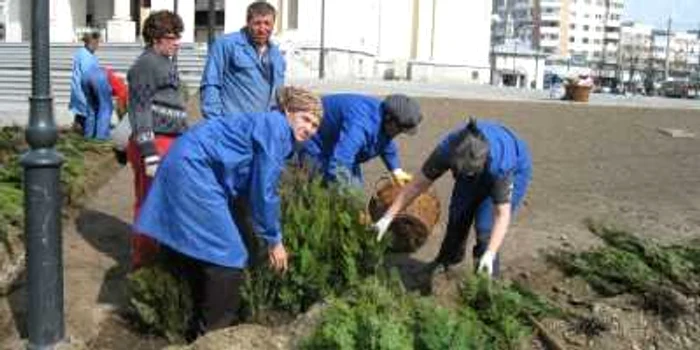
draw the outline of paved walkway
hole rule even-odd
[[[307,86],[322,93],[339,92],[358,92],[372,94],[386,94],[396,92],[400,92],[415,96],[483,100],[537,102],[564,104],[572,103],[549,99],[549,91],[497,87],[486,85],[470,85],[454,83],[428,83],[397,81],[370,80],[365,81],[361,80],[350,81],[342,80],[295,80],[289,84]],[[700,99],[678,99],[658,97],[632,96],[627,96],[607,94],[592,94],[588,105],[597,106],[608,106],[675,109],[700,109]],[[0,125],[25,124],[28,119],[29,102],[23,103],[4,104],[0,105]],[[65,103],[57,103],[54,108],[54,112],[57,124],[63,126],[72,124],[72,117],[68,111]]]

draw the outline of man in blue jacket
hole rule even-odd
[[[247,25],[239,31],[221,36],[211,45],[202,77],[200,91],[200,99],[202,114],[205,118],[210,118],[237,113],[263,112],[271,110],[275,103],[275,91],[284,84],[286,65],[285,61],[277,46],[269,41],[274,27],[276,11],[268,2],[256,1],[247,8]]]
[[[421,173],[410,183],[404,187],[391,206],[374,226],[378,233],[378,239],[381,239],[388,229],[395,216],[418,196],[430,187],[441,175],[450,169],[455,179],[455,183],[450,202],[447,231],[437,258],[428,266],[431,271],[440,266],[447,267],[461,262],[464,258],[467,238],[471,225],[475,220],[476,242],[473,252],[476,269],[490,276],[497,276],[499,272],[498,252],[506,235],[512,217],[522,203],[532,178],[532,165],[530,153],[526,143],[508,128],[498,123],[481,121],[477,122],[473,119],[467,124],[459,127],[444,137],[423,165]]]
[[[74,116],[74,129],[82,131],[84,127],[86,116],[90,113],[90,109],[85,92],[83,89],[83,80],[85,73],[94,68],[99,68],[99,62],[95,52],[99,46],[100,34],[96,32],[91,32],[84,35],[82,39],[85,46],[77,50],[73,57],[71,81],[71,88],[69,106],[69,110]]]
[[[410,181],[411,176],[401,169],[397,146],[392,139],[402,133],[413,134],[417,131],[417,127],[422,120],[422,115],[419,104],[413,99],[401,94],[389,95],[383,100],[370,96],[351,94],[335,94],[322,97],[324,117],[318,133],[305,144],[299,154],[301,161],[322,173],[326,181],[341,181],[355,185],[362,185],[364,181],[361,165],[377,156],[381,157],[387,169],[392,173],[394,180],[402,184]]]

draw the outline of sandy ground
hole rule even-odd
[[[540,104],[536,103],[438,99],[423,99],[422,103],[426,118],[417,136],[399,138],[405,170],[416,172],[441,136],[470,115],[503,121],[529,142],[534,160],[534,178],[524,206],[507,238],[503,251],[505,277],[517,276],[541,264],[542,251],[548,248],[570,246],[582,249],[597,242],[581,222],[588,217],[607,220],[626,226],[645,236],[652,236],[664,241],[675,241],[699,235],[700,230],[700,114],[697,110],[602,107],[556,103]],[[99,324],[113,324],[106,315],[125,302],[121,282],[126,270],[127,244],[132,194],[130,169],[124,167],[92,197],[85,210],[64,223],[67,334],[88,340],[100,334],[101,341],[93,344],[94,348],[149,349],[163,344],[157,341],[130,336],[128,331],[109,332]],[[23,318],[23,288],[0,304],[0,348],[16,348]],[[437,252],[442,236],[452,182],[448,174],[435,183],[442,202],[444,215],[427,244],[412,256],[399,263],[409,264],[432,259]],[[365,166],[368,191],[384,169],[379,160]],[[673,138],[659,132],[657,128],[677,128],[695,132],[697,138]]]

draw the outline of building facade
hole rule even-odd
[[[685,80],[697,73],[700,68],[700,39],[697,31],[693,32],[672,31],[655,29],[651,26],[633,22],[624,22],[621,28],[621,46],[619,58],[620,78],[622,82],[641,82],[645,80],[658,81],[678,79]]]
[[[552,56],[566,60],[585,61],[589,65],[597,68],[599,76],[610,77],[614,74],[619,50],[621,19],[624,8],[624,0],[494,0],[494,13],[498,15],[494,30],[494,40],[498,43],[504,42],[506,38],[517,38],[530,41],[535,49],[538,49]]]
[[[325,63],[330,77],[389,77],[418,80],[453,80],[472,83],[487,83],[490,78],[489,51],[491,0],[466,1],[461,0],[268,0],[278,11],[276,38],[288,54],[292,74],[301,77],[318,75],[320,47],[324,47]],[[235,31],[245,25],[245,9],[254,0],[50,0],[50,38],[52,42],[76,42],[87,28],[97,28],[102,31],[107,42],[138,42],[141,24],[151,11],[163,9],[175,10],[182,17],[186,27],[181,41],[205,43],[207,37],[208,1],[214,1],[217,33]],[[0,22],[3,26],[4,34],[0,41],[11,42],[28,41],[30,35],[29,26],[30,0],[0,0]],[[323,42],[321,42],[322,6],[324,10]]]

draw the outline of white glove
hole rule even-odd
[[[160,161],[160,157],[156,155],[152,155],[154,156],[149,156],[144,158],[144,164],[145,172],[146,176],[153,178],[155,175],[159,165]]]
[[[494,276],[493,275],[493,265],[497,254],[489,250],[488,250],[480,257],[478,265],[477,272],[486,274],[490,277]]]
[[[377,233],[377,241],[381,241],[381,240],[386,233],[390,225],[393,220],[393,217],[390,217],[384,216],[374,224],[372,225],[372,229],[376,231]]]

